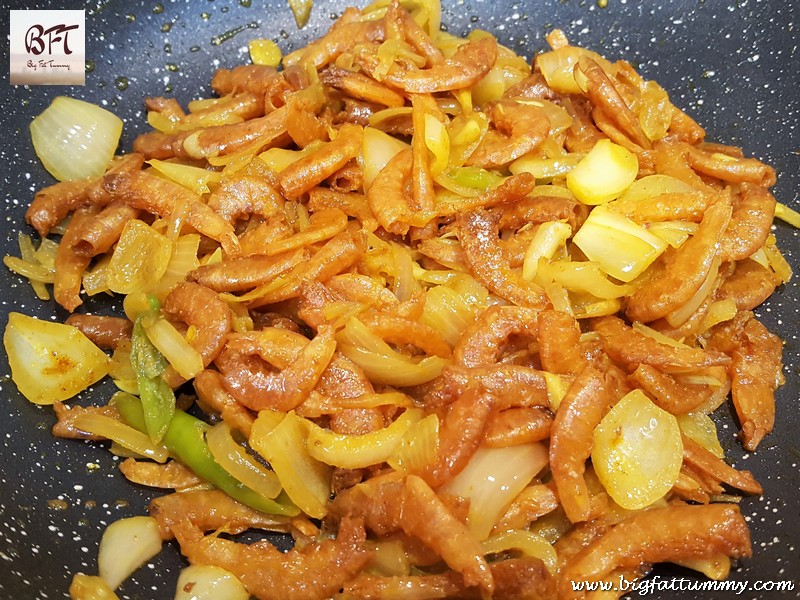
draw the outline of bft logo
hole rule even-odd
[[[85,81],[85,10],[10,10],[10,80],[13,85],[83,85]]]
[[[35,24],[28,29],[25,36],[25,45],[27,52],[38,56],[47,50],[48,55],[53,55],[53,45],[56,44],[56,51],[60,50],[58,44],[60,44],[63,55],[69,55],[73,53],[69,46],[69,32],[81,28],[78,24],[71,25],[59,24],[51,27],[45,30],[43,26],[39,24]]]

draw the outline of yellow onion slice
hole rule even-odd
[[[280,480],[283,488],[294,504],[310,517],[320,519],[327,513],[327,504],[330,496],[332,468],[311,456],[307,451],[306,442],[310,430],[311,422],[291,412],[286,414],[263,410],[254,423],[249,441],[252,448],[268,461]]]
[[[121,135],[123,123],[116,115],[94,104],[60,95],[39,115],[31,123],[30,128],[33,145],[36,153],[47,170],[59,181],[98,177],[104,173],[112,160]]]
[[[80,331],[73,326],[41,320],[18,313],[12,312],[9,317],[3,340],[12,374],[12,379],[22,394],[30,401],[36,404],[48,404],[69,399],[104,377],[110,369],[110,359]]]
[[[206,433],[206,439],[210,451],[216,462],[235,478],[248,487],[268,498],[274,498],[281,492],[281,484],[276,474],[263,466],[233,439],[230,428],[224,421],[210,428]]]
[[[128,294],[135,292],[144,292],[155,286],[167,270],[172,254],[172,244],[169,239],[142,221],[134,219],[126,223],[108,266],[106,278],[109,289],[117,293]]]
[[[382,463],[390,457],[401,443],[405,434],[423,417],[421,409],[412,408],[407,410],[388,426],[379,430],[364,434],[341,434],[312,424],[307,442],[308,451],[310,455],[320,461],[330,465],[345,468],[361,468]]]
[[[612,499],[623,508],[633,510],[647,507],[664,496],[673,486],[680,472],[683,459],[683,447],[680,428],[675,417],[657,406],[640,390],[634,390],[621,399],[602,420],[595,429],[593,437],[592,462],[597,476]]]
[[[470,500],[468,519],[468,527],[479,540],[485,540],[510,503],[548,463],[547,449],[539,443],[533,443],[499,448],[479,448],[462,471],[442,488],[445,492]]]
[[[106,582],[111,589],[115,589],[143,564],[155,556],[162,549],[162,541],[157,522],[153,517],[137,516],[118,520],[107,527],[100,541],[98,557],[98,569],[100,577]]]
[[[251,596],[237,577],[227,570],[217,566],[195,564],[181,570],[178,580],[174,600],[248,600]]]

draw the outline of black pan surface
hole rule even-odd
[[[780,174],[774,191],[779,200],[799,209],[800,171],[798,45],[800,3],[769,0],[608,0],[606,9],[586,0],[444,0],[443,21],[449,31],[462,35],[475,26],[493,32],[503,44],[528,57],[545,47],[543,35],[553,27],[564,29],[570,40],[613,58],[626,58],[668,90],[674,102],[694,116],[708,131],[708,139],[736,145],[773,165]],[[0,17],[7,25],[9,8],[86,9],[87,37],[86,86],[11,87],[5,67],[0,88],[0,189],[2,200],[2,254],[15,253],[18,229],[31,233],[22,216],[36,189],[53,182],[33,154],[27,124],[61,93],[103,104],[126,121],[121,147],[128,150],[135,136],[146,130],[143,97],[172,94],[182,103],[210,94],[209,80],[214,69],[246,63],[248,39],[272,38],[286,51],[302,46],[325,31],[348,2],[316,2],[309,25],[298,32],[285,0],[136,0],[50,1],[4,2]],[[119,474],[116,461],[101,446],[51,438],[52,410],[29,405],[12,384],[4,355],[0,369],[0,600],[65,598],[74,571],[96,572],[97,545],[105,525],[119,518],[143,514],[154,491],[129,485]],[[686,586],[702,581],[689,572],[669,567],[656,568],[657,582],[673,586],[649,595],[654,598],[800,598],[800,420],[796,404],[800,391],[800,348],[797,341],[800,292],[795,281],[783,287],[756,313],[785,340],[786,385],[777,392],[777,427],[753,455],[744,454],[734,436],[738,428],[731,414],[720,414],[721,436],[736,467],[752,470],[766,490],[762,498],[744,498],[741,506],[751,525],[754,555],[734,569],[730,579],[749,583],[746,593],[687,591]],[[141,600],[172,599],[179,568],[184,565],[174,544],[120,588],[120,598]],[[37,300],[26,283],[0,267],[0,322],[3,327],[10,310],[61,320],[67,316],[61,308]],[[775,226],[779,244],[796,270],[800,267],[799,233],[781,224]],[[82,396],[79,402],[105,399],[113,390],[102,384]],[[90,303],[85,309],[108,311],[120,308],[107,303]],[[775,582],[793,582],[794,591],[775,592]],[[4,65],[8,65],[8,45],[3,44]]]

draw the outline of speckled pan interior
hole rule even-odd
[[[736,145],[775,166],[779,173],[775,194],[783,202],[799,209],[800,169],[800,79],[797,75],[800,3],[769,0],[609,0],[602,10],[594,2],[571,0],[444,0],[443,21],[449,31],[460,35],[475,27],[493,32],[503,44],[528,57],[545,47],[543,35],[553,27],[564,29],[570,40],[613,58],[626,58],[668,90],[674,102],[685,109],[707,129],[708,139]],[[230,67],[248,61],[247,42],[253,38],[272,38],[286,51],[302,46],[325,31],[347,3],[316,1],[309,26],[298,32],[286,1],[229,0],[44,2],[5,2],[0,10],[4,41],[10,8],[86,8],[87,70],[85,87],[13,87],[8,84],[8,44],[3,42],[3,80],[0,84],[0,174],[3,254],[16,253],[17,231],[29,231],[22,216],[35,190],[53,182],[33,155],[27,124],[58,95],[65,94],[101,103],[126,121],[121,149],[128,150],[135,136],[146,129],[142,98],[155,95],[173,95],[182,103],[209,95],[210,74],[218,67]],[[96,572],[96,549],[104,526],[120,517],[144,514],[153,491],[128,484],[117,471],[117,462],[102,446],[51,438],[49,430],[54,420],[51,410],[26,403],[10,380],[4,355],[0,360],[0,600],[65,598],[74,571]],[[800,598],[800,421],[797,400],[800,390],[800,350],[797,337],[800,294],[796,280],[782,288],[756,312],[785,342],[786,385],[777,392],[777,427],[755,454],[744,454],[735,438],[738,427],[727,410],[720,415],[721,437],[737,467],[751,470],[765,487],[764,497],[743,499],[740,506],[751,526],[755,557],[741,562],[730,578],[746,582],[795,580],[795,592],[746,591],[740,598]],[[141,600],[172,599],[182,560],[175,545],[168,544],[160,555],[121,587],[120,598]],[[0,325],[11,310],[62,321],[66,314],[53,303],[38,302],[27,284],[0,267]],[[800,238],[797,231],[778,224],[775,235],[795,270],[800,270]],[[650,598],[728,598],[733,594],[661,590]],[[686,577],[686,585],[699,581],[690,572],[660,566],[655,572],[662,581]],[[104,401],[113,390],[103,384],[82,395],[78,402]],[[92,302],[87,309],[106,312],[120,308],[106,301]]]

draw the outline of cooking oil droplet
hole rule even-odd
[[[166,65],[166,69],[171,72],[175,72],[179,71],[179,67],[177,64],[171,63],[167,63]]]
[[[252,6],[252,0],[239,0],[239,4],[243,7],[248,8]]]
[[[93,60],[87,60],[85,64],[85,70],[88,74],[93,72],[95,68],[95,64]]]
[[[98,0],[94,6],[87,9],[88,15],[94,16],[102,12],[114,0]]]
[[[174,89],[174,87],[171,83],[164,86],[164,92],[167,93],[172,93]]]
[[[193,46],[190,48],[190,52],[195,53],[200,51],[202,49],[198,46]]]
[[[154,6],[152,10],[153,14],[160,14],[164,12],[164,6],[160,3],[159,3],[155,5]]]
[[[129,81],[127,77],[121,76],[116,78],[115,82],[115,86],[118,90],[123,91],[127,89],[129,85]]]
[[[171,31],[172,27],[172,23],[168,22],[163,24],[160,28],[161,32],[168,33]]]
[[[200,16],[203,21],[207,21],[209,20],[211,16],[210,13],[204,12],[200,14]]]
[[[601,9],[607,8],[608,4],[608,0],[597,0],[597,7]]]
[[[167,43],[164,46],[164,52],[168,54],[171,54],[172,50],[172,48],[171,44]]]
[[[256,22],[252,22],[230,30],[220,35],[212,37],[211,42],[213,46],[218,46],[227,41],[231,39],[246,29],[257,29],[260,25]]]
[[[126,20],[130,23],[134,23],[136,20],[136,16],[133,14],[127,14],[126,16]]]

